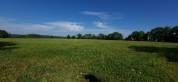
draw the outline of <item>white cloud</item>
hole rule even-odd
[[[89,11],[85,11],[83,12],[82,13],[82,14],[90,16],[93,16],[98,18],[100,19],[95,20],[98,22],[94,22],[94,24],[97,28],[104,29],[108,28],[112,29],[114,27],[112,26],[108,26],[107,24],[114,21],[115,20],[119,20],[123,18],[121,15],[122,14],[116,13],[112,13],[112,14],[107,12],[103,12]]]
[[[106,25],[106,23],[98,21],[96,22],[94,22],[94,23],[96,27],[104,29],[105,29],[110,27]]]
[[[46,22],[37,24],[29,23],[17,23],[16,21],[12,20],[8,21],[3,19],[0,19],[0,29],[5,30],[6,30],[11,33],[18,34],[29,34],[34,33],[48,35],[60,35],[75,34],[80,33],[84,34],[86,33],[90,33],[94,34],[103,33],[107,34],[113,32],[120,32],[125,36],[127,36],[130,32],[131,34],[132,30],[126,29],[113,29],[116,27],[108,26],[106,22],[99,21],[95,22],[94,23],[95,26],[99,28],[87,28],[81,24],[76,22],[66,21],[58,21]]]
[[[100,18],[102,20],[118,20],[123,19],[123,16],[119,13],[115,13],[103,12],[89,11],[86,11],[82,12],[82,14],[90,16],[94,16]]]
[[[48,27],[52,26],[50,27],[55,27],[57,29],[62,29],[72,31],[82,31],[84,28],[85,27],[80,24],[75,22],[73,22],[60,21],[58,22],[54,22],[46,23],[46,25],[50,26]]]
[[[83,15],[88,15],[97,17],[104,20],[107,19],[108,19],[112,16],[105,12],[99,12],[89,11],[85,11],[81,13],[85,14]]]
[[[60,32],[79,32],[85,29],[85,27],[79,23],[75,22],[65,21],[49,22],[37,24],[27,23],[16,23],[16,21],[7,21],[3,19],[0,19],[0,29],[6,30],[10,32],[11,33],[27,34],[32,33],[44,33],[49,32],[47,33]]]

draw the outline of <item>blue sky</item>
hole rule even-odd
[[[158,26],[173,26],[178,25],[178,0],[0,0],[0,29],[4,29],[11,33],[22,34],[36,33],[40,34],[59,35],[63,35],[81,33],[109,33],[115,31],[122,32],[126,37],[130,33],[135,30],[142,30],[146,31]]]

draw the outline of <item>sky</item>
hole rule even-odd
[[[88,33],[92,33],[96,34],[101,33],[105,33],[105,34],[117,31],[121,33],[125,36],[129,35],[132,31],[139,30],[148,31],[154,27],[163,26],[173,26],[178,25],[178,0],[0,0],[0,29],[6,30],[10,33],[17,34],[29,34],[36,33],[34,34],[53,35],[62,35],[82,33],[83,34]]]

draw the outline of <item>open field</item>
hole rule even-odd
[[[87,82],[86,79],[90,79],[90,82],[151,82],[178,82],[178,63],[176,58],[178,54],[178,44],[176,43],[147,42],[123,41],[96,40],[92,40],[68,39],[0,39],[0,82]]]

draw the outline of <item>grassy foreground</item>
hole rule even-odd
[[[178,44],[174,43],[145,42],[118,41],[98,40],[85,40],[69,39],[71,40],[65,39],[0,39],[0,82],[87,82],[86,79],[90,79],[90,82],[174,82],[178,82],[178,63],[175,58],[178,54]]]

